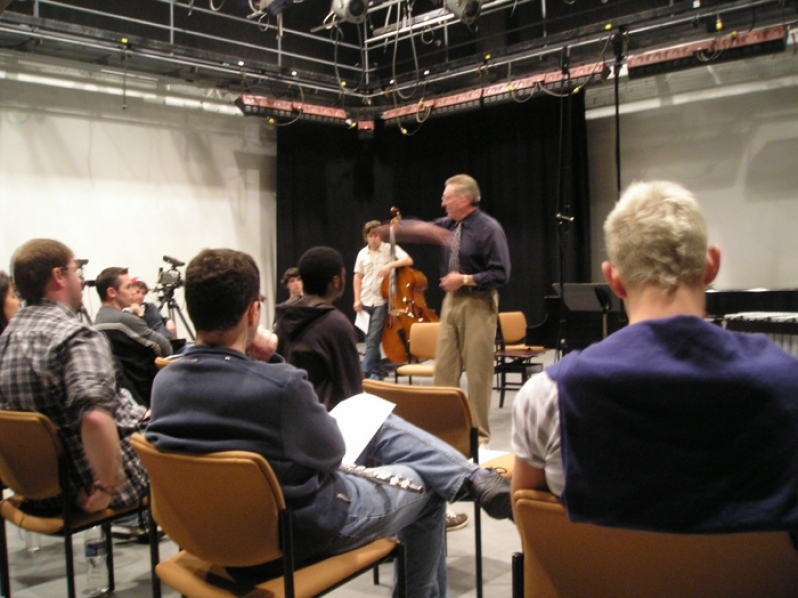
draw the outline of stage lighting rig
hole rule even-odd
[[[333,0],[331,10],[338,21],[347,22],[358,24],[366,20],[368,12],[368,0]]]
[[[482,0],[444,0],[444,7],[450,12],[459,20],[465,24],[470,25],[477,19],[480,14],[482,6]]]

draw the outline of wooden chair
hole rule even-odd
[[[770,532],[719,534],[671,534],[612,528],[570,522],[564,508],[557,498],[546,492],[523,490],[514,494],[515,521],[521,536],[523,554],[517,553],[513,558],[513,598],[676,598],[760,598],[793,598],[798,592],[798,553],[787,532]],[[684,508],[691,508],[687,500]]]
[[[393,413],[451,445],[468,459],[472,459],[478,464],[478,430],[474,425],[470,405],[464,392],[459,388],[403,385],[371,380],[363,380],[363,391],[378,396],[395,404]],[[481,514],[479,505],[475,505],[474,514],[477,598],[482,598],[483,592]],[[495,466],[504,468],[507,460],[500,458],[501,462],[481,464],[485,467]]]
[[[434,377],[434,364],[420,363],[426,360],[434,360],[436,354],[439,328],[439,323],[416,322],[410,328],[408,343],[411,357],[413,362],[395,368],[395,381],[398,382],[398,376],[408,376],[410,385],[413,377]]]
[[[4,519],[0,535],[0,552],[2,556],[0,567],[0,594],[6,598],[11,596],[5,520],[34,533],[63,536],[66,568],[67,596],[75,598],[74,565],[72,535],[96,525],[102,526],[105,533],[109,592],[114,590],[113,544],[110,531],[111,523],[140,509],[140,505],[118,510],[108,508],[94,514],[87,514],[74,507],[74,498],[69,492],[67,458],[57,431],[50,419],[39,413],[0,410],[0,490],[8,486],[15,493],[0,503],[0,514]],[[60,513],[41,514],[27,511],[24,500],[42,500],[55,497],[62,495],[63,508]]]
[[[159,371],[171,364],[175,360],[168,359],[161,357],[155,357],[154,362],[156,369]]]
[[[200,455],[159,451],[139,433],[132,437],[132,445],[149,472],[151,512],[154,519],[182,550],[174,556],[158,564],[154,570],[162,581],[188,598],[231,598],[245,596],[252,598],[301,598],[322,595],[391,556],[397,556],[399,595],[405,596],[403,546],[395,539],[381,539],[355,550],[331,557],[295,570],[293,560],[293,543],[290,512],[286,508],[282,492],[276,477],[268,462],[258,454],[242,451],[231,451]],[[225,568],[246,567],[272,562],[282,558],[282,576],[269,579],[254,579],[251,574],[234,574]]]
[[[499,408],[504,406],[506,389],[519,389],[528,379],[531,373],[542,371],[542,364],[531,361],[545,351],[545,347],[527,345],[525,341],[527,332],[527,323],[524,313],[520,311],[513,312],[502,312],[498,313],[497,347],[495,353],[495,360],[494,373],[497,379],[495,389],[500,392]],[[520,383],[508,382],[507,374],[520,374],[521,378]]]
[[[544,347],[531,346],[526,344],[527,326],[527,321],[525,315],[522,311],[514,311],[512,312],[501,312],[498,314],[499,328],[504,350],[511,351],[515,351],[532,350],[542,352]]]

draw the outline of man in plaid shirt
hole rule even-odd
[[[56,240],[34,239],[21,246],[15,253],[12,263],[15,284],[26,305],[14,317],[0,338],[0,408],[9,410],[36,411],[50,418],[58,430],[68,458],[70,493],[76,497],[76,505],[87,512],[135,504],[146,492],[146,472],[130,446],[129,436],[139,430],[146,414],[145,408],[135,404],[128,392],[118,390],[110,347],[104,335],[79,321],[75,315],[82,305],[82,269],[69,248]],[[58,498],[38,502],[31,507],[42,509],[59,506]]]

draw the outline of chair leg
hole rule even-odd
[[[500,374],[500,402],[499,407],[503,409],[505,399],[506,383],[506,372],[502,370]]]
[[[373,584],[375,585],[379,585],[380,581],[379,564],[378,564],[374,566],[373,571]]]
[[[114,563],[113,558],[113,539],[111,533],[111,521],[103,523],[101,527],[102,527],[106,545],[106,565],[108,580],[108,592],[112,592],[115,588]]]
[[[0,524],[2,525],[2,529],[0,529],[0,547],[2,562],[0,565],[0,594],[6,598],[11,598],[10,581],[10,577],[8,561],[8,552],[6,532],[6,524],[4,518]]]
[[[475,539],[475,554],[476,598],[483,598],[483,579],[482,556],[482,549],[481,516],[480,505],[478,501],[474,501],[474,517]]]
[[[524,582],[523,569],[524,557],[523,553],[515,552],[512,557],[512,598],[523,598],[524,594]]]
[[[400,598],[407,598],[406,571],[406,552],[404,544],[399,544],[396,549],[396,560],[395,564],[396,572],[395,576],[396,590],[396,595]]]
[[[68,592],[68,598],[76,598],[75,584],[74,573],[75,575],[74,566],[73,541],[70,522],[70,526],[65,525],[64,532],[64,550],[66,562],[66,580]]]
[[[150,548],[151,571],[152,591],[153,598],[161,598],[162,593],[162,589],[160,580],[157,576],[155,569],[160,560],[159,549],[159,542],[157,525],[153,518],[151,509],[147,508],[149,542]]]

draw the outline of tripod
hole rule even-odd
[[[77,313],[78,319],[87,323],[91,326],[93,322],[88,312],[85,307],[86,306],[81,305],[81,306]]]
[[[191,339],[195,341],[195,336],[179,305],[174,298],[174,288],[164,288],[158,302],[157,308],[159,313],[166,304],[169,318],[175,321],[175,313],[178,315],[186,330]]]

